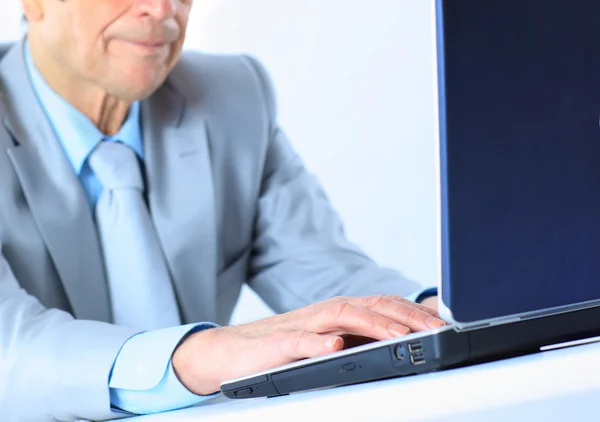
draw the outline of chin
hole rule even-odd
[[[132,81],[124,81],[124,83],[112,90],[111,90],[115,96],[125,101],[132,102],[145,99],[155,93],[162,85],[167,77],[165,77],[158,79],[153,79],[145,80],[142,78]]]
[[[103,77],[104,87],[110,88],[106,90],[113,95],[124,100],[133,101],[144,99],[156,92],[164,82],[175,64],[178,56],[172,53],[158,56],[142,56],[129,52],[128,56],[120,54],[118,57],[112,57],[105,65],[104,70],[107,70]]]

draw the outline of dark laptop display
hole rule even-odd
[[[600,299],[600,0],[449,0],[438,2],[438,42],[443,51],[439,65],[440,86],[442,165],[446,190],[443,260],[444,300],[458,322],[468,322]]]

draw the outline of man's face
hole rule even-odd
[[[193,0],[22,0],[24,10],[29,20],[29,41],[39,54],[43,66],[55,73],[60,72],[69,77],[95,86],[120,99],[132,101],[149,96],[162,84],[179,57],[184,40],[189,14]]]

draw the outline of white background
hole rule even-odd
[[[438,277],[434,142],[434,110],[432,5],[429,0],[197,0],[192,13],[186,48],[222,53],[247,52],[260,59],[270,72],[277,88],[281,123],[309,168],[318,175],[345,222],[348,235],[382,265],[394,267],[422,284],[435,284]],[[0,0],[0,40],[16,39],[20,33],[19,0]],[[245,291],[233,318],[234,323],[261,317],[270,313],[252,293]]]

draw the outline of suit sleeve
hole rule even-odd
[[[346,237],[341,220],[316,177],[309,172],[276,121],[276,108],[272,84],[266,72],[254,58],[246,57],[261,87],[271,130],[262,186],[257,212],[250,285],[276,312],[284,312],[339,295],[354,296],[381,294],[393,294],[405,296],[421,291],[421,286],[393,270],[380,267]]]
[[[6,259],[0,253],[0,413],[2,421],[45,421],[106,420],[122,416],[111,411],[108,382],[112,366],[123,344],[137,332],[132,329],[98,322],[76,320],[68,313],[53,309],[46,309],[32,296],[23,290],[15,278]]]

